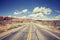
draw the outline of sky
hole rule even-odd
[[[60,5],[60,0],[0,0],[0,16],[6,16],[20,18],[29,18],[39,20],[60,20],[60,7],[59,3]]]

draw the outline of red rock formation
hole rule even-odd
[[[4,20],[3,16],[0,16],[0,21],[3,21]]]
[[[13,18],[9,17],[4,17],[4,20],[11,20]]]

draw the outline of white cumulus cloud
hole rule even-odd
[[[33,19],[44,20],[48,20],[49,18],[42,13],[38,13],[34,14],[30,14],[29,17]]]
[[[13,17],[10,15],[8,15],[8,17]]]
[[[23,11],[22,9],[22,13],[24,13],[28,12],[28,9],[24,9]]]
[[[55,10],[55,12],[60,13],[60,10]]]
[[[21,11],[16,11],[15,10],[14,15],[24,14],[28,12],[28,9],[25,9]]]
[[[31,14],[28,16],[37,17],[38,16],[43,17],[45,15],[41,13],[37,13],[35,14]]]
[[[54,17],[56,18],[54,19],[60,20],[60,15],[58,15]]]
[[[14,16],[15,15],[21,14],[18,12],[14,12]]]
[[[60,20],[60,15],[58,15],[54,17],[55,16],[50,17],[47,15],[51,15],[52,12],[54,12],[52,9],[45,7],[35,7],[32,11],[28,11],[28,9],[24,9],[20,11],[15,11],[14,13],[14,17],[19,18],[30,18],[40,20]],[[54,11],[58,13],[60,13],[60,11],[56,10]],[[31,14],[26,15],[22,15],[20,14],[26,14],[29,13]],[[21,16],[19,16],[17,15],[21,15]],[[9,14],[9,16],[10,16],[10,15]]]
[[[33,9],[33,13],[40,13],[38,12],[48,15],[46,14],[51,14],[52,10],[50,8],[42,7],[36,7]]]
[[[22,18],[28,18],[25,16],[21,16],[23,17],[19,17]]]

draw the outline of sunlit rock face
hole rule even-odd
[[[3,16],[0,16],[0,21],[3,21],[4,20]]]

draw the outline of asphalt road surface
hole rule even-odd
[[[60,40],[60,39],[59,35],[55,34],[55,33],[48,30],[46,30],[42,28],[39,27],[33,23],[31,23],[29,24],[24,27],[23,27],[15,32],[14,32],[10,34],[5,35],[4,37],[0,38],[0,40]]]

